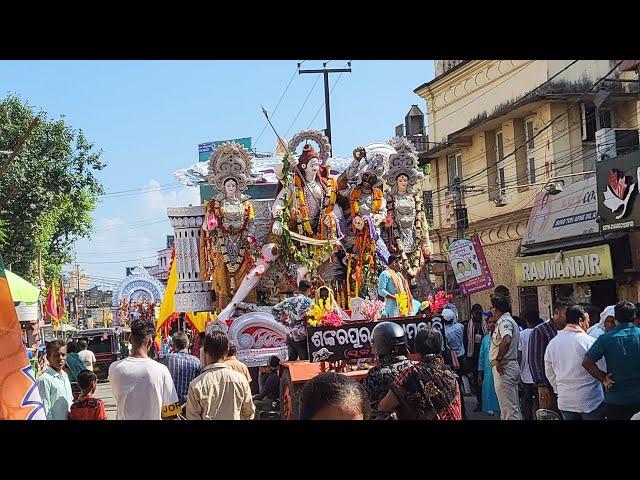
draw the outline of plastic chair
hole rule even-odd
[[[552,410],[544,409],[539,409],[535,411],[536,419],[537,420],[562,420],[562,417],[556,412]]]

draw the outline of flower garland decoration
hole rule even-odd
[[[325,326],[338,327],[344,324],[337,313],[331,309],[332,305],[329,299],[325,300],[320,299],[316,302],[314,301],[311,308],[307,313],[307,325],[313,327]]]
[[[319,267],[322,259],[334,251],[332,244],[328,240],[325,245],[319,246],[303,245],[297,246],[291,237],[288,226],[292,218],[292,213],[290,209],[292,199],[286,192],[284,198],[284,207],[275,218],[282,226],[283,231],[282,238],[282,247],[287,257],[298,264],[306,266],[309,270],[314,271]],[[307,221],[303,221],[301,226],[308,236],[313,236],[313,231],[309,219],[303,189],[298,187],[299,180],[294,177],[294,187],[298,193],[297,197],[299,209],[297,212]],[[290,159],[293,154],[288,151],[283,158],[282,181],[284,191],[288,192],[291,185],[291,166]],[[335,195],[331,195],[329,199],[330,204],[327,208],[327,211],[334,206],[331,200],[335,200]],[[294,219],[300,224],[300,219],[294,215]],[[296,196],[294,192],[294,200]]]
[[[430,304],[432,313],[437,313],[441,312],[446,304],[453,298],[453,294],[446,294],[443,290],[439,290],[434,296],[428,296],[428,300]]]
[[[397,301],[400,316],[403,317],[407,316],[409,313],[409,301],[408,294],[404,291],[395,295],[396,303]]]

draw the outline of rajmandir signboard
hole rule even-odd
[[[632,152],[596,163],[597,194],[599,223],[603,232],[634,229],[640,227],[640,199],[638,186],[640,181],[640,151],[632,151]]]
[[[565,252],[516,258],[515,269],[516,285],[521,286],[552,285],[557,284],[567,284],[605,280],[613,278],[613,270],[609,245],[586,248],[566,251]]]

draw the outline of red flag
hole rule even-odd
[[[63,283],[62,279],[61,278],[60,285],[60,289],[58,295],[57,303],[58,313],[58,318],[61,319],[65,314],[66,310],[65,295]]]
[[[45,302],[44,309],[46,314],[54,323],[58,323],[60,317],[59,316],[57,305],[55,291],[53,283],[51,286]]]
[[[44,407],[35,382],[32,368],[22,341],[21,329],[5,273],[1,255],[0,256],[0,353],[0,386],[0,420],[45,419]]]

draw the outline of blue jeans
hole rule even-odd
[[[564,420],[605,420],[604,402],[595,409],[591,412],[587,413],[580,413],[565,411],[561,410],[562,415]]]

